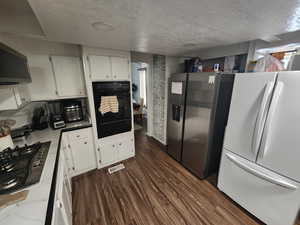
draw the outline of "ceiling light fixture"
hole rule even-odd
[[[269,36],[261,38],[261,40],[268,42],[273,42],[282,40],[280,38],[274,35],[275,36]]]
[[[114,30],[114,29],[113,25],[100,21],[99,21],[92,23],[92,27],[96,30],[103,31],[110,31]]]
[[[193,43],[186,43],[188,44],[184,44],[183,47],[189,48],[193,48],[197,46],[197,44]]]

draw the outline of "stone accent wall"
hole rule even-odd
[[[154,55],[153,58],[153,83],[152,87],[153,93],[153,136],[160,141],[164,143],[166,139],[165,134],[165,113],[167,113],[165,109],[165,103],[167,96],[165,96],[166,80],[166,57],[164,56],[158,55]]]

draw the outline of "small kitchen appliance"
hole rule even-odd
[[[67,123],[79,121],[83,120],[83,115],[81,102],[80,101],[72,100],[73,101],[68,101],[64,103],[63,109],[65,122]]]

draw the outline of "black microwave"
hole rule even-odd
[[[0,85],[7,85],[23,83],[27,83],[31,82],[31,77],[29,71],[29,69],[26,56],[25,56],[5,45],[1,43],[0,44]]]

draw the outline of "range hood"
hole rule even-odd
[[[5,45],[1,43],[0,44],[0,85],[11,85],[31,82],[31,77],[30,75],[26,56],[25,56]]]

